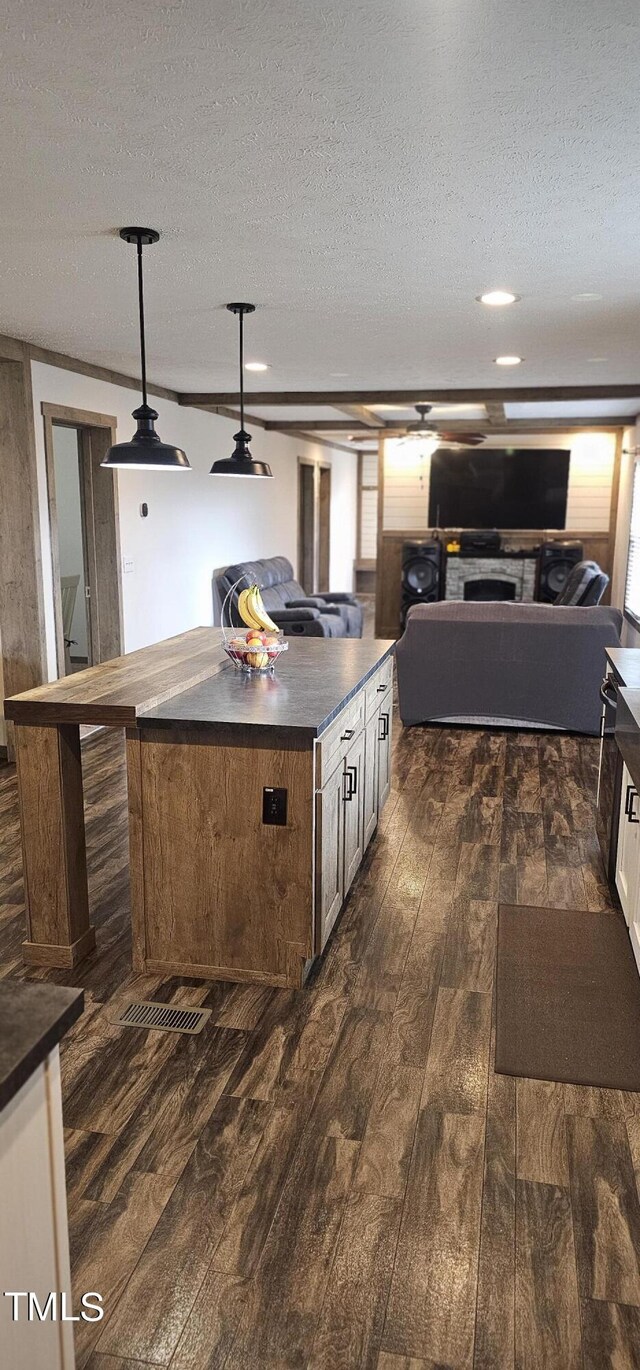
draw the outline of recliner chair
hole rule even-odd
[[[610,580],[609,576],[605,573],[595,561],[583,560],[574,566],[568,576],[564,586],[554,601],[554,606],[590,606],[599,604]]]
[[[254,582],[260,586],[264,605],[271,618],[287,636],[342,637],[362,637],[363,608],[355,596],[345,592],[329,592],[316,596],[306,596],[300,584],[295,580],[291,563],[283,556],[256,561],[231,565],[215,576],[216,587],[221,603],[234,583],[245,575],[248,579],[242,585]],[[235,623],[239,622],[237,614],[237,593],[230,600]]]

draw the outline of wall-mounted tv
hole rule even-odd
[[[432,527],[453,528],[565,529],[570,452],[562,449],[459,449],[442,447],[437,449],[431,459],[429,495],[429,522]]]

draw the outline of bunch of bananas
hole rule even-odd
[[[278,633],[279,629],[267,613],[262,600],[260,589],[256,583],[241,592],[238,599],[238,611],[242,620],[247,627],[259,630]]]

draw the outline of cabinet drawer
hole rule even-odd
[[[389,698],[392,689],[393,669],[393,658],[388,658],[370,680],[364,688],[365,700],[365,722],[368,722],[373,713],[377,710],[381,703]]]
[[[330,776],[332,772],[346,755],[354,739],[363,728],[365,703],[364,691],[360,690],[341,712],[321,736],[318,742],[316,756],[316,788],[321,787]]]

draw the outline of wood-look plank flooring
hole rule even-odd
[[[90,737],[84,745],[91,900],[99,951],[74,972],[25,971],[20,956],[24,916],[14,770],[0,769],[0,958],[3,975],[84,985],[87,1009],[64,1043],[62,1056],[71,1240],[75,1291],[98,1290],[105,1300],[105,1322],[77,1327],[78,1366],[94,1370],[163,1366],[176,1370],[285,1370],[510,1370],[599,1370],[640,1366],[640,1096],[495,1075],[492,1000],[498,900],[575,907],[614,917],[592,825],[597,742],[568,736],[432,728],[396,731],[392,795],[322,964],[302,992],[133,976],[129,968],[126,796],[122,738],[116,732]],[[117,1029],[111,1021],[116,1003],[129,993],[211,1007],[211,1023],[198,1038]]]

